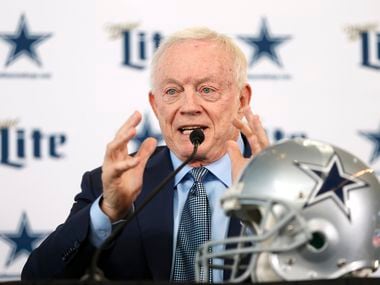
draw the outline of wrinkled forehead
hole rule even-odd
[[[186,40],[181,40],[173,43],[164,50],[157,62],[159,66],[159,64],[166,61],[170,58],[178,56],[187,56],[195,58],[199,57],[200,58],[207,56],[209,57],[214,54],[219,58],[227,59],[232,60],[232,53],[228,49],[225,44],[218,41],[209,39],[198,40],[190,39]]]
[[[222,44],[212,40],[184,40],[179,42],[174,43],[167,48],[157,61],[154,72],[154,81],[161,81],[163,78],[172,77],[184,78],[186,75],[191,77],[201,73],[202,76],[217,77],[224,77],[224,81],[228,79],[230,81],[228,77],[234,76],[234,68],[232,55]]]

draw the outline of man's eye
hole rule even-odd
[[[174,95],[178,92],[176,90],[172,88],[173,89],[168,89],[165,93],[168,95]]]
[[[212,90],[214,89],[212,89],[208,87],[204,87],[203,89],[202,87],[202,93],[208,94],[214,91]]]

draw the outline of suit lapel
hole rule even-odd
[[[143,243],[148,265],[151,271],[153,280],[169,280],[170,277],[173,249],[173,190],[174,180],[171,180],[143,210],[139,215],[138,219],[141,230]],[[136,202],[136,207],[140,203],[145,200],[146,196],[157,187],[160,183],[173,169],[168,149],[160,147],[157,152],[149,161],[144,173],[143,188],[141,194]]]
[[[247,140],[245,136],[242,133],[243,144],[244,142],[244,148],[243,155],[246,159],[247,158],[251,157],[252,154],[251,149]]]

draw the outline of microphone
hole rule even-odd
[[[196,129],[195,129],[191,132],[189,137],[191,142],[194,146],[197,145],[199,145],[204,141],[205,137],[202,129],[198,128]]]
[[[190,156],[177,168],[161,181],[161,182],[146,198],[139,207],[134,212],[130,217],[117,224],[111,234],[95,252],[91,260],[91,263],[87,271],[83,277],[82,275],[81,281],[101,281],[106,279],[103,272],[97,265],[102,251],[106,248],[119,236],[122,231],[128,224],[164,187],[183,167],[193,160],[197,152],[199,145],[204,142],[205,137],[202,128],[197,128],[192,131],[189,136],[190,141],[193,145],[193,150]]]

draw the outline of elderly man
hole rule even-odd
[[[239,48],[227,37],[205,28],[192,28],[172,34],[159,48],[153,59],[151,69],[151,90],[149,94],[149,102],[159,122],[166,146],[157,148],[154,138],[147,138],[132,157],[128,151],[128,143],[136,134],[136,128],[141,120],[140,112],[135,112],[120,129],[107,147],[102,167],[84,174],[82,182],[82,192],[77,195],[69,216],[65,223],[59,226],[31,255],[22,272],[22,279],[77,278],[84,274],[94,250],[101,245],[110,234],[113,225],[137,208],[148,194],[175,168],[188,158],[194,149],[188,135],[195,129],[201,129],[205,137],[204,142],[200,145],[196,156],[140,214],[128,224],[121,234],[102,254],[100,265],[107,278],[130,280],[168,280],[181,282],[194,280],[194,254],[198,245],[210,239],[219,239],[239,233],[240,223],[225,216],[219,204],[219,199],[225,189],[229,187],[249,158],[268,145],[268,141],[259,119],[250,109],[251,88],[247,82],[247,65],[245,57]],[[210,274],[210,283],[223,280],[223,273]]]

